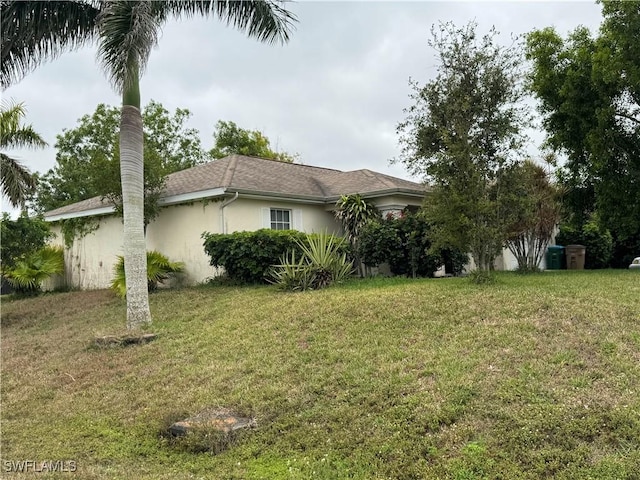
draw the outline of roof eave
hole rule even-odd
[[[223,196],[226,192],[226,188],[218,187],[219,188],[209,189],[164,197],[159,199],[158,203],[161,207],[196,201],[219,196]],[[67,219],[94,216],[102,216],[115,213],[115,206],[105,206],[81,211],[64,213],[50,216],[45,215],[44,219],[48,222],[54,222]]]

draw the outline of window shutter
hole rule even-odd
[[[302,212],[302,210],[298,209],[294,209],[292,213],[293,215],[292,223],[292,227],[294,230],[303,231]]]
[[[262,228],[267,228],[267,229],[271,228],[270,208],[265,207],[261,209],[262,211]]]

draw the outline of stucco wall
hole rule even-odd
[[[290,209],[296,213],[296,219],[301,222],[301,230],[308,232],[321,232],[340,233],[340,228],[333,215],[324,205],[307,205],[290,202],[256,200],[239,198],[225,207],[222,215],[222,202],[197,202],[163,208],[160,214],[146,229],[147,250],[156,250],[167,256],[170,260],[185,262],[185,273],[181,280],[188,284],[196,284],[216,275],[216,269],[209,265],[209,257],[204,253],[202,232],[223,233],[223,216],[226,233],[245,230],[251,231],[263,228],[264,209],[277,208]],[[88,289],[108,288],[113,278],[113,268],[119,255],[123,255],[123,226],[120,217],[107,216],[99,218],[99,229],[76,241],[65,252],[66,284],[75,288]],[[59,226],[54,224],[51,229],[57,234],[52,243],[64,245]]]
[[[120,218],[111,216],[107,217],[100,217],[98,229],[75,241],[70,248],[65,248],[65,276],[67,285],[83,289],[99,289],[108,287],[113,277],[113,268],[117,260],[117,256],[122,254],[123,225]],[[55,225],[51,229],[57,236],[52,242],[64,246],[64,241],[60,232],[59,226]]]
[[[237,231],[252,231],[262,228],[270,228],[264,217],[266,209],[288,209],[293,211],[293,228],[309,233],[326,231],[340,235],[341,229],[331,212],[327,210],[325,205],[304,204],[282,201],[259,200],[238,198],[238,200],[228,205],[224,210],[225,233],[231,233]]]

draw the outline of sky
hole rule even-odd
[[[343,170],[368,169],[415,181],[402,164],[389,162],[401,153],[395,128],[405,117],[403,110],[411,105],[409,78],[423,85],[435,76],[438,64],[433,51],[428,45],[432,25],[447,21],[461,27],[475,20],[480,34],[487,33],[493,25],[500,33],[499,42],[511,45],[512,37],[552,25],[563,36],[581,24],[596,32],[601,22],[601,6],[594,2],[578,1],[553,2],[512,0],[508,2],[469,1],[449,2],[352,1],[348,2],[302,1],[286,4],[299,20],[286,45],[262,44],[214,19],[193,19],[168,22],[163,29],[158,45],[153,51],[141,82],[142,105],[152,99],[161,103],[168,109],[187,108],[191,111],[189,126],[199,130],[204,148],[212,148],[214,126],[218,120],[232,121],[242,128],[261,131],[270,139],[272,148],[299,155],[300,163]],[[33,171],[44,172],[55,166],[55,135],[76,126],[79,118],[94,111],[99,102],[117,106],[120,102],[96,59],[95,45],[67,53],[29,73],[25,78],[2,93],[2,98],[24,103],[27,109],[26,121],[50,144],[45,150],[10,152]],[[533,132],[530,150],[535,152],[543,137],[542,132]],[[3,197],[1,209],[10,211]]]

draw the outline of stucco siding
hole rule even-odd
[[[112,216],[99,218],[99,228],[81,238],[74,241],[70,248],[65,248],[65,277],[67,285],[75,288],[88,289],[100,289],[108,287],[113,277],[113,268],[117,260],[117,256],[123,254],[122,248],[123,240],[123,227],[121,218]],[[54,225],[52,229],[56,236],[52,242],[61,245],[65,244],[58,225]]]
[[[227,234],[237,231],[253,231],[263,228],[270,228],[264,217],[265,212],[273,208],[291,210],[294,217],[292,228],[311,233],[326,232],[340,234],[341,229],[331,212],[326,210],[325,205],[303,204],[291,202],[247,199],[240,198],[225,208],[224,215]]]
[[[185,265],[185,273],[182,278],[187,284],[199,283],[216,274],[216,268],[209,266],[209,258],[204,251],[202,235],[205,231],[212,233],[221,233],[220,212],[221,202],[194,202],[193,204],[179,205],[163,208],[159,216],[147,228],[147,250],[156,250],[165,255],[172,261],[182,261]]]

